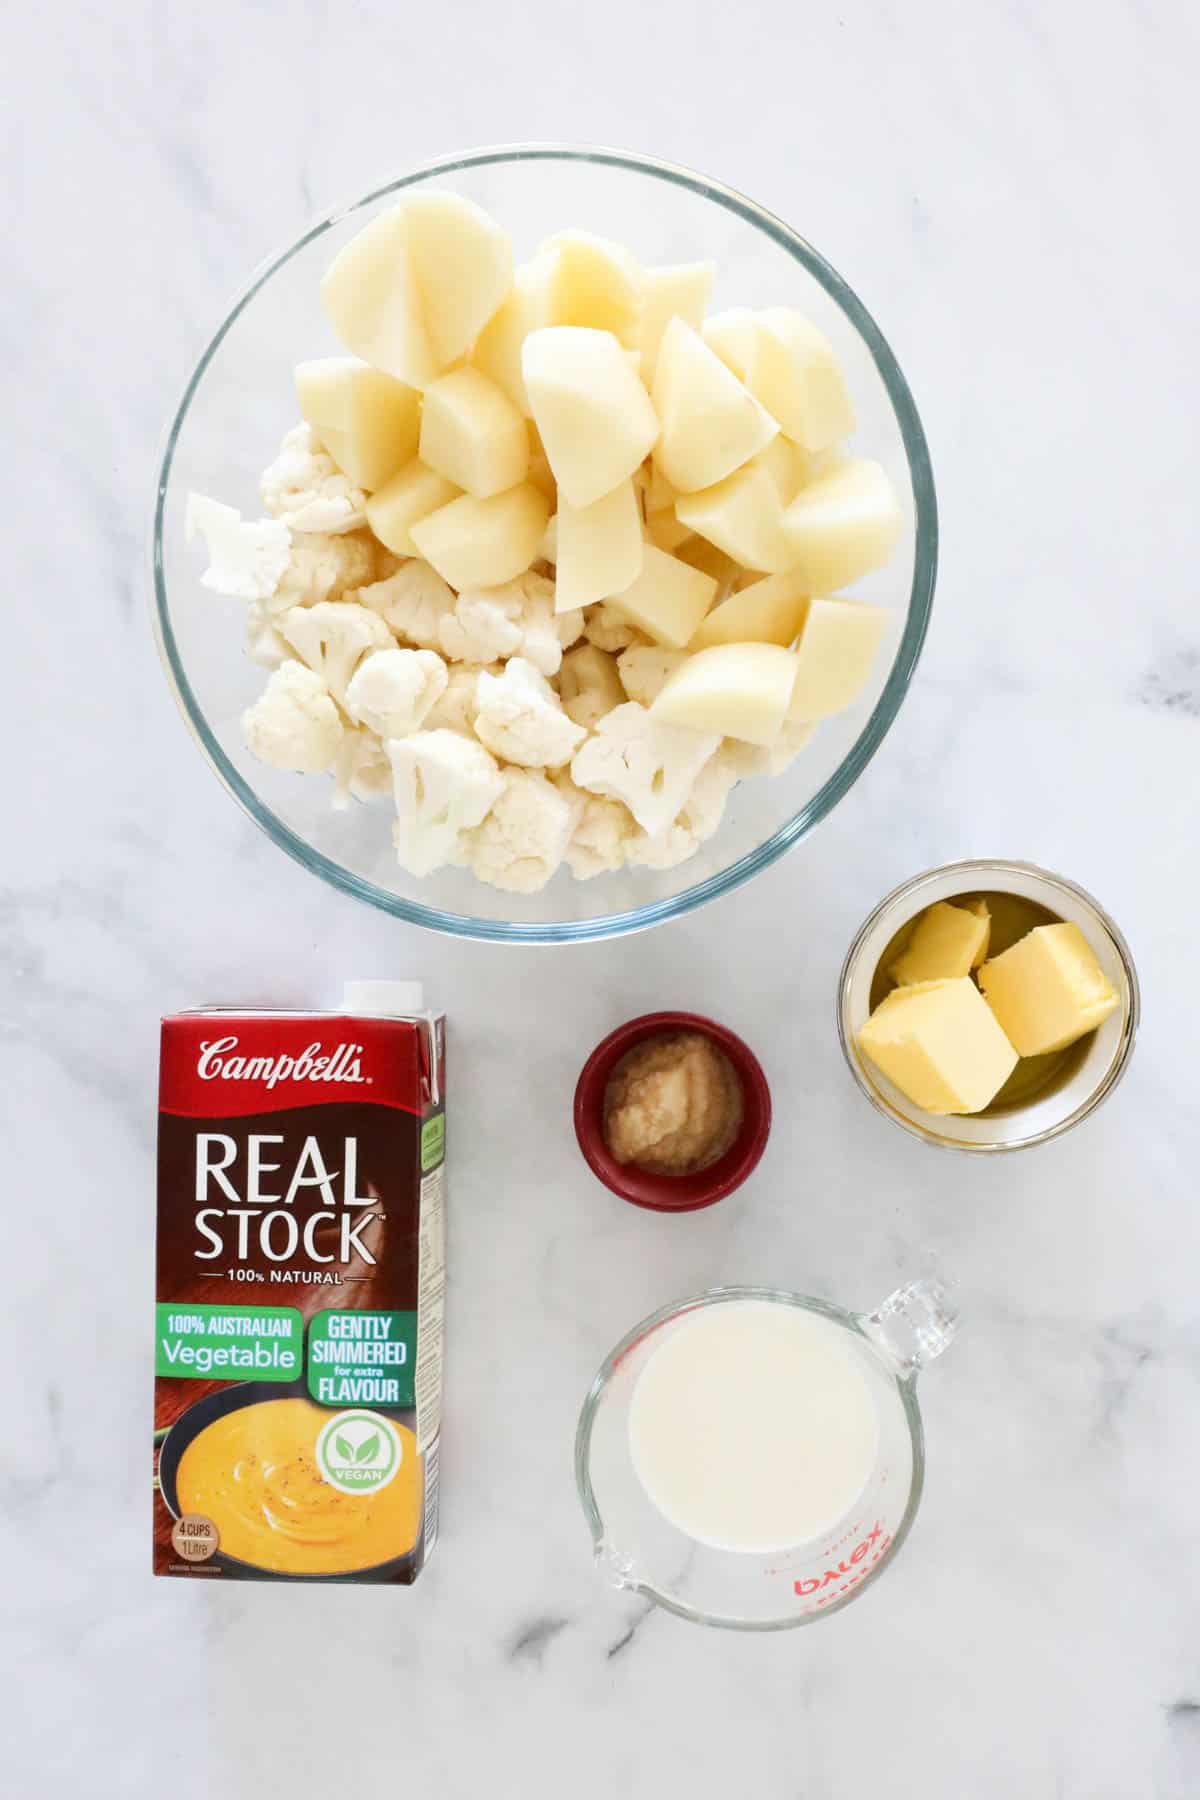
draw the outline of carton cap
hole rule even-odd
[[[344,983],[342,1004],[347,1012],[354,1015],[407,1017],[420,1016],[425,1010],[423,983],[411,980],[357,980]]]

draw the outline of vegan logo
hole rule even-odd
[[[402,1442],[394,1424],[380,1414],[365,1410],[334,1413],[322,1429],[316,1444],[317,1464],[323,1479],[340,1492],[351,1494],[371,1493],[385,1487],[398,1472],[403,1456]]]
[[[234,1034],[214,1040],[201,1043],[196,1073],[202,1081],[262,1081],[270,1090],[283,1081],[333,1082],[366,1085],[370,1080],[363,1075],[361,1065],[362,1044],[344,1042],[328,1052],[318,1039],[294,1056],[283,1054],[273,1056],[237,1054],[240,1040]]]

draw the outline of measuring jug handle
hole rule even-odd
[[[860,1317],[862,1329],[884,1356],[906,1376],[913,1377],[947,1348],[958,1330],[959,1316],[950,1285],[941,1277],[927,1277],[915,1280],[894,1291],[871,1314]]]

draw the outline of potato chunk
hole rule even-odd
[[[903,521],[900,507],[885,471],[876,461],[848,459],[836,463],[801,490],[783,513],[781,527],[788,550],[788,564],[804,577],[811,593],[827,596],[885,563],[900,537]]]
[[[768,572],[779,572],[787,566],[788,552],[781,531],[782,507],[777,484],[766,468],[751,462],[708,489],[680,497],[675,508],[677,521],[719,548],[742,566]]]
[[[420,397],[417,390],[353,357],[328,357],[300,363],[295,370],[295,386],[301,416],[311,425],[324,449],[354,484],[370,492],[375,491],[416,454],[420,424]]]
[[[626,348],[638,349],[643,306],[643,274],[635,258],[623,246],[581,230],[569,230],[555,235],[539,247],[539,255],[554,256],[550,287],[552,323],[611,332]]]
[[[525,341],[521,362],[533,415],[556,481],[571,506],[585,507],[609,493],[633,474],[658,438],[658,422],[650,399],[628,362],[616,337],[607,331],[562,326],[533,331]]]
[[[421,417],[419,451],[422,462],[475,498],[487,498],[525,480],[531,456],[525,419],[501,388],[473,367],[462,367],[438,379],[426,391]]]
[[[679,316],[695,331],[700,331],[711,292],[715,271],[713,263],[703,262],[659,267],[646,270],[643,275],[643,302],[639,342],[642,355],[641,377],[647,386],[652,386],[661,341],[671,318]]]
[[[417,192],[401,204],[408,252],[422,306],[424,321],[436,365],[442,370],[468,353],[486,324],[504,301],[513,282],[513,258],[510,237],[476,203],[451,192]]]
[[[408,247],[403,207],[395,207],[375,218],[340,251],[325,274],[319,290],[322,306],[340,340],[356,355],[404,383],[422,390],[434,379],[439,369],[425,325],[422,301]]]
[[[532,413],[522,371],[522,346],[529,333],[558,322],[553,315],[555,273],[557,258],[553,252],[548,252],[517,268],[511,292],[480,333],[472,354],[473,364],[505,392],[527,419]]]
[[[374,535],[398,556],[415,557],[420,554],[411,536],[411,526],[457,497],[459,488],[415,458],[368,498],[366,509],[367,521]]]
[[[526,483],[484,499],[464,494],[412,526],[411,535],[418,552],[454,590],[497,587],[526,572],[536,557],[549,515],[548,503],[539,491]]]
[[[559,504],[555,541],[556,569],[555,609],[558,614],[596,603],[628,588],[642,571],[643,543],[640,511],[632,479],[626,479],[608,494],[584,508],[574,508],[564,497]]]
[[[616,609],[658,643],[677,650],[685,647],[717,596],[717,583],[705,573],[647,543],[643,550],[641,571],[633,583],[611,598]]]
[[[736,738],[752,744],[769,746],[779,735],[789,708],[797,661],[791,652],[777,645],[742,643],[721,645],[700,651],[689,658],[671,675],[650,708],[651,716],[663,723]]]
[[[722,643],[757,642],[790,646],[803,626],[809,603],[803,584],[794,573],[780,573],[760,579],[728,598],[707,615],[690,641],[690,649],[697,650]]]
[[[693,493],[716,484],[764,448],[779,430],[776,423],[703,340],[684,320],[676,316],[669,321],[660,344],[653,385],[654,407],[662,428],[654,453],[655,463],[669,482],[682,493]]]
[[[867,680],[889,616],[885,609],[852,601],[816,599],[810,603],[796,650],[797,672],[792,701],[792,717],[807,721],[818,720],[845,709],[857,699]]]

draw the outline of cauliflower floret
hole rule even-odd
[[[651,644],[639,644],[624,650],[616,661],[619,677],[625,696],[649,708],[672,673],[687,660],[687,653]]]
[[[522,592],[524,635],[520,653],[549,678],[559,672],[565,649],[576,643],[583,633],[585,619],[581,609],[555,613],[555,588],[553,580],[531,569],[511,584]]]
[[[265,603],[253,600],[247,608],[244,640],[247,657],[260,666],[270,669],[277,668],[293,656],[288,644],[276,629],[274,621]]]
[[[339,704],[345,705],[348,685],[361,659],[371,651],[394,647],[394,640],[380,616],[362,606],[347,602],[322,602],[310,607],[294,607],[278,618],[278,629],[303,661],[320,675]]]
[[[363,658],[346,688],[346,709],[352,719],[385,738],[399,738],[421,729],[430,710],[446,690],[448,679],[445,662],[433,651],[390,648],[376,651]]]
[[[625,858],[628,865],[646,867],[661,872],[677,866],[695,854],[699,848],[699,841],[686,826],[676,820],[662,832],[653,835],[639,829],[629,837],[625,845]]]
[[[813,722],[794,720],[785,716],[784,723],[774,743],[767,747],[757,746],[738,740],[726,740],[726,751],[737,772],[739,778],[754,775],[778,775],[786,771],[812,737],[815,729]]]
[[[613,653],[622,651],[634,645],[650,643],[650,639],[622,615],[606,600],[587,610],[584,634],[589,641],[600,649]]]
[[[247,746],[256,757],[272,766],[302,773],[326,771],[333,764],[343,737],[343,726],[339,711],[320,676],[296,660],[288,660],[273,672],[262,695],[242,716],[242,730]]]
[[[624,865],[626,845],[637,829],[634,820],[624,805],[606,796],[585,795],[585,805],[576,823],[566,853],[566,859],[575,877],[584,880],[618,870]]]
[[[677,822],[692,834],[698,844],[709,840],[716,832],[722,821],[729,795],[739,779],[741,773],[737,758],[730,754],[728,742],[722,744],[704,766],[696,778]]]
[[[619,677],[616,659],[588,642],[568,651],[563,659],[560,674],[560,693],[567,715],[578,724],[590,729],[605,715],[623,702],[626,696]]]
[[[623,801],[644,831],[654,836],[664,831],[679,814],[701,769],[719,746],[720,737],[659,723],[638,703],[627,702],[600,720],[595,733],[576,753],[571,765],[571,776],[579,787]]]
[[[455,596],[452,590],[429,564],[419,558],[405,560],[391,575],[357,591],[357,600],[383,619],[395,634],[418,648],[439,649],[441,622],[455,607]]]
[[[561,791],[542,773],[510,768],[503,775],[503,790],[480,827],[470,834],[470,868],[480,880],[514,893],[535,893],[544,887],[561,864],[571,836],[574,808]]]
[[[537,668],[523,657],[512,657],[499,677],[482,672],[478,678],[475,735],[502,761],[530,768],[559,768],[568,763],[586,736],[585,728],[574,723],[563,710],[555,692]]]
[[[449,667],[447,687],[424,720],[424,729],[451,729],[469,737],[474,735],[474,725],[478,710],[478,679],[483,670],[480,665],[458,664]],[[489,674],[498,674],[502,672],[504,665],[499,663],[484,666]]]
[[[262,472],[260,490],[265,510],[296,532],[337,534],[355,530],[365,524],[366,494],[351,483],[321,446],[311,427],[303,422],[285,435],[277,458]]]
[[[188,495],[185,519],[186,540],[190,543],[199,533],[205,540],[210,566],[200,578],[201,585],[223,595],[251,601],[266,601],[274,594],[287,567],[291,548],[291,535],[287,526],[274,519],[243,521],[237,509],[193,492]]]
[[[332,804],[336,810],[345,810],[353,799],[366,802],[387,797],[392,789],[392,770],[382,742],[374,732],[363,727],[346,727],[334,765],[335,792]]]
[[[439,642],[444,655],[453,661],[483,663],[509,658],[520,650],[523,634],[521,619],[523,599],[514,584],[494,589],[467,589],[460,593],[452,611],[445,614],[439,622]]]
[[[461,858],[463,834],[482,823],[504,788],[504,781],[494,760],[482,745],[453,731],[438,729],[386,741],[384,748],[391,764],[397,818],[393,834],[399,861],[410,873],[420,876]]]
[[[373,541],[365,534],[355,533],[336,536],[306,533],[293,542],[288,563],[277,588],[269,602],[271,611],[280,612],[296,605],[305,606],[337,598],[347,591],[365,586],[375,580],[376,564]]]

